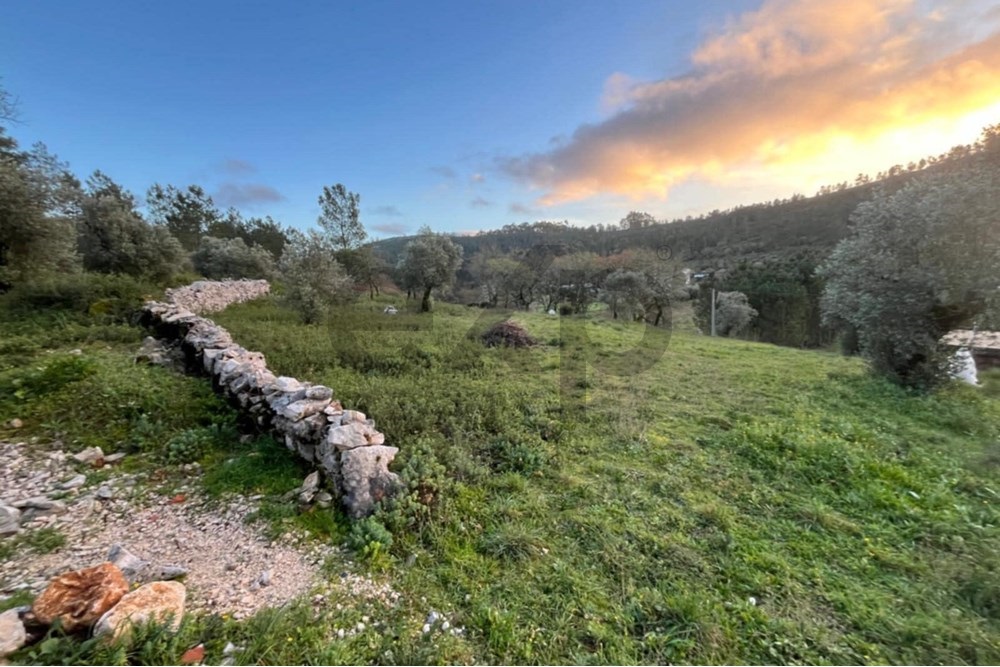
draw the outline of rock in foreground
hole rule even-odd
[[[65,573],[54,578],[33,604],[32,611],[39,622],[48,625],[59,619],[64,630],[72,632],[88,627],[119,602],[128,591],[128,582],[118,567],[110,563],[102,563],[101,565]]]
[[[164,623],[169,621],[171,629],[175,631],[179,628],[184,613],[186,598],[186,590],[183,584],[172,581],[148,583],[122,597],[118,604],[99,619],[94,629],[94,635],[108,635],[116,639],[128,634],[133,626],[152,621]]]

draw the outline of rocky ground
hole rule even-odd
[[[347,560],[338,547],[313,543],[301,535],[287,534],[276,540],[268,539],[256,524],[247,524],[246,517],[256,509],[256,498],[232,498],[223,502],[199,494],[197,480],[200,471],[195,463],[185,468],[189,480],[181,486],[158,487],[142,475],[120,471],[120,462],[99,467],[85,455],[13,442],[0,442],[0,512],[12,508],[20,511],[20,532],[0,539],[15,545],[13,554],[0,564],[0,600],[26,589],[37,595],[54,575],[104,562],[113,546],[120,545],[157,568],[179,568],[186,571],[187,609],[243,617],[313,591],[341,587],[353,597],[377,599],[391,605],[399,596],[388,587],[349,572],[343,565]],[[65,537],[65,543],[47,554],[32,546],[31,533],[47,528]]]

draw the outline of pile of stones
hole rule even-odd
[[[142,314],[142,323],[159,336],[177,344],[189,369],[205,373],[212,378],[214,387],[262,428],[272,431],[288,448],[313,465],[321,474],[334,497],[339,499],[352,517],[359,518],[370,515],[378,501],[394,492],[399,487],[399,478],[387,469],[399,449],[385,444],[385,436],[375,428],[374,421],[361,412],[344,408],[329,387],[277,376],[268,370],[263,354],[248,350],[235,343],[224,328],[176,303],[146,302]],[[224,288],[202,289],[200,293],[224,293]],[[250,281],[239,281],[237,285],[246,285]]]

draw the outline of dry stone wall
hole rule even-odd
[[[187,286],[165,290],[165,294],[167,301],[196,313],[202,313],[219,311],[235,303],[249,301],[269,294],[270,286],[267,280],[236,280],[232,281],[197,281]]]
[[[209,374],[217,390],[227,397],[262,428],[271,430],[286,446],[320,471],[332,493],[339,498],[350,516],[358,518],[371,514],[377,501],[394,492],[399,483],[398,477],[387,469],[399,449],[385,444],[385,436],[375,428],[375,423],[362,412],[346,409],[335,399],[331,388],[273,374],[268,368],[263,354],[247,350],[233,341],[227,330],[193,311],[220,310],[230,303],[245,301],[269,293],[267,281],[201,281],[188,287],[169,291],[166,296],[173,302],[147,302],[143,308],[142,323],[160,336],[178,343],[188,368]]]

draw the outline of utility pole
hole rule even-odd
[[[714,337],[716,336],[716,290],[713,286],[711,293],[711,336]]]

